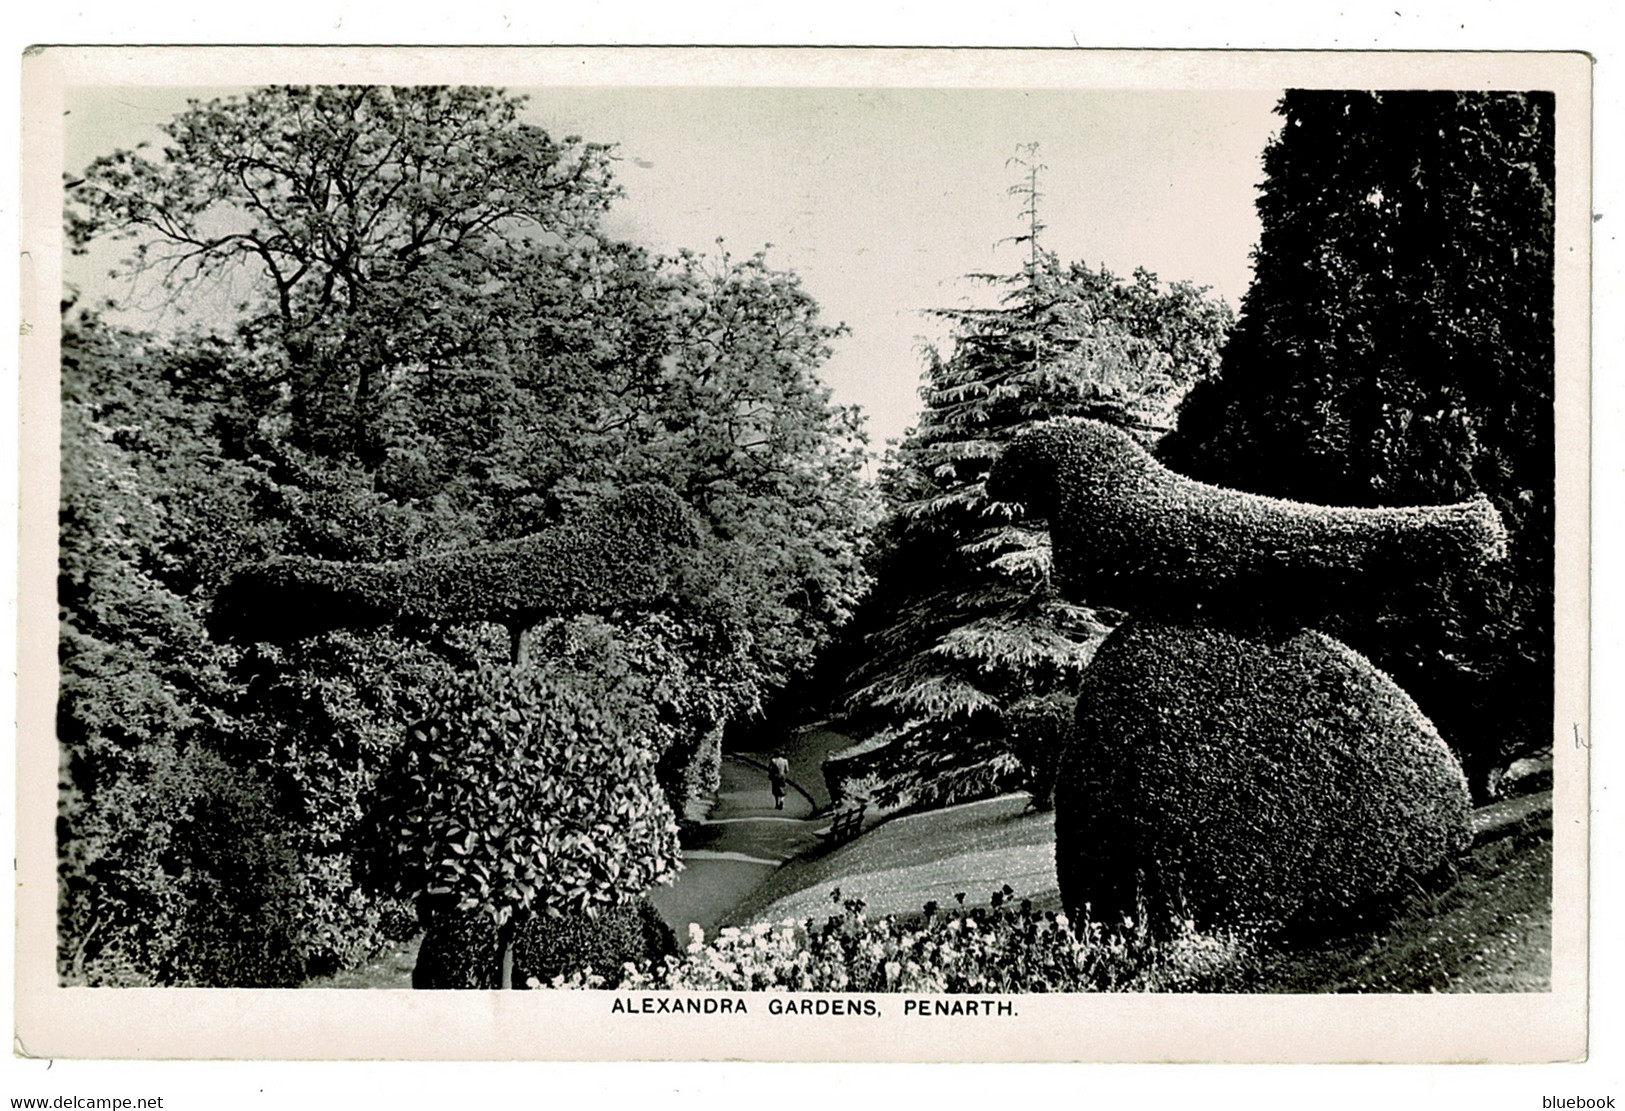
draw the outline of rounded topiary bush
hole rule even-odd
[[[1402,891],[1470,845],[1467,786],[1455,759],[1411,699],[1369,661],[1334,639],[1313,631],[1240,631],[1204,625],[1133,621],[1117,629],[1099,648],[1080,689],[1075,736],[1062,760],[1056,795],[1056,858],[1062,899],[1073,917],[1110,921],[1143,913],[1154,931],[1187,917],[1202,927],[1276,928],[1308,917],[1333,917],[1368,907]]]
[[[679,952],[676,935],[647,897],[590,912],[574,911],[557,914],[533,914],[519,924],[514,941],[513,987],[525,988],[532,979],[545,988],[556,977],[567,977],[590,970],[613,984],[626,963],[655,962]]]

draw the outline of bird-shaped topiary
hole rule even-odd
[[[1274,929],[1305,918],[1336,919],[1403,891],[1469,845],[1467,786],[1458,762],[1408,694],[1361,655],[1311,626],[1384,576],[1428,576],[1502,556],[1506,543],[1500,518],[1485,499],[1442,507],[1332,508],[1283,501],[1197,483],[1165,469],[1123,432],[1094,421],[1049,422],[1012,442],[988,479],[989,498],[1025,504],[1050,522],[1055,580],[1068,598],[1120,608],[1132,615],[1099,648],[1082,681],[1073,738],[1062,755],[1055,800],[1057,875],[1064,904],[1075,917],[1115,922],[1141,913],[1155,932],[1187,919],[1203,927]]]
[[[516,660],[522,656],[524,632],[547,617],[635,607],[678,592],[684,573],[698,573],[692,559],[699,533],[691,513],[671,490],[647,485],[631,487],[532,535],[513,540],[388,562],[339,562],[300,557],[284,557],[238,572],[218,594],[209,620],[216,636],[248,641],[285,642],[336,629],[361,629],[405,621],[428,624],[488,621],[509,627]]]

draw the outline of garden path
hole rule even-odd
[[[684,868],[673,885],[654,889],[650,898],[686,945],[689,923],[697,923],[710,937],[721,919],[786,862],[821,848],[818,831],[828,826],[828,818],[814,815],[829,801],[819,768],[825,755],[851,744],[850,738],[817,726],[794,731],[781,745],[767,752],[736,752],[724,754],[716,803],[706,820],[683,836]],[[782,753],[791,764],[791,782],[783,810],[775,810],[766,769],[768,760]]]

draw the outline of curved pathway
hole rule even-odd
[[[825,754],[852,744],[849,738],[825,729],[809,728],[796,731],[783,745],[769,753],[724,753],[717,801],[706,821],[683,836],[684,868],[673,885],[654,889],[650,898],[686,945],[689,923],[697,923],[710,937],[718,922],[784,863],[822,847],[818,832],[828,826],[828,818],[814,815],[828,800],[818,769]],[[783,810],[775,810],[766,768],[768,760],[782,753],[791,763],[792,775]]]

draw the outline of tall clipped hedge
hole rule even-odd
[[[635,486],[541,532],[523,538],[462,550],[381,563],[340,562],[294,557],[279,559],[239,573],[220,593],[210,622],[216,632],[246,640],[287,641],[341,628],[365,628],[403,620],[427,623],[489,621],[524,630],[547,615],[590,611],[651,601],[678,588],[684,553],[692,550],[698,535],[693,519],[675,494],[658,486]]]
[[[1189,917],[1202,926],[1278,927],[1306,917],[1332,917],[1363,909],[1403,891],[1469,845],[1467,785],[1458,764],[1411,698],[1357,652],[1318,632],[1244,633],[1212,626],[1136,620],[1116,630],[1096,653],[1080,689],[1076,733],[1062,760],[1057,791],[1056,858],[1063,901],[1071,910],[1109,921],[1146,912],[1153,929]]]
[[[1506,537],[1498,513],[1483,497],[1458,505],[1393,508],[1324,507],[1243,493],[1190,480],[1162,466],[1122,430],[1094,421],[1057,419],[1013,441],[989,478],[989,495],[997,500],[1022,502],[1049,518],[1056,579],[1071,598],[1137,612],[1266,615],[1275,622],[1309,621],[1348,602],[1352,594],[1388,577],[1426,578],[1455,567],[1476,565],[1504,554]]]
[[[593,915],[635,899],[673,876],[679,866],[677,825],[656,780],[656,756],[642,738],[646,709],[605,689],[591,689],[577,675],[512,667],[488,667],[454,676],[420,725],[411,730],[399,760],[382,785],[364,841],[363,860],[370,884],[417,900],[430,925],[429,950],[437,949],[436,926],[467,930],[461,919],[485,920],[498,931],[498,955],[505,948],[516,921],[525,916]]]

